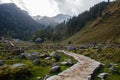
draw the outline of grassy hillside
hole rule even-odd
[[[102,17],[99,17],[95,19],[88,22],[82,30],[81,30],[76,34],[67,40],[65,41],[71,41],[76,44],[84,43],[89,42],[109,42],[120,43],[120,7],[119,3],[120,4],[119,0],[114,2],[113,2],[108,5],[106,9],[102,12]]]

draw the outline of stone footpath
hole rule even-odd
[[[74,65],[66,70],[58,74],[59,75],[52,76],[46,80],[91,80],[91,76],[94,72],[94,71],[100,67],[102,65],[100,63],[88,57],[81,55],[70,52],[68,52],[63,50],[59,50],[57,51],[62,52],[66,54],[67,55],[74,57],[78,62]]]

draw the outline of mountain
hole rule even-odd
[[[71,18],[70,17],[69,15],[59,14],[57,15],[53,17],[52,17],[54,21],[58,22],[56,23],[61,23],[65,21],[67,21]]]
[[[37,22],[46,26],[53,26],[53,27],[57,25],[57,24],[62,22],[65,21],[69,20],[70,18],[70,16],[62,14],[59,14],[53,17],[49,17],[43,16],[45,17],[38,16],[34,16],[33,19]]]
[[[27,12],[22,10],[15,5],[16,4],[11,3],[7,3],[5,4],[0,4],[0,36],[10,36],[14,38],[25,39],[29,39],[31,36],[37,29],[43,27],[35,21],[29,16]]]
[[[117,0],[117,1],[109,3],[108,2],[108,6],[104,9],[102,13],[102,17],[100,17],[98,16],[97,18],[93,19],[86,23],[84,27],[77,33],[72,36],[72,37],[65,41],[71,41],[75,44],[86,43],[96,42],[111,43],[115,43],[120,44],[120,7],[119,3],[120,5],[120,0]]]

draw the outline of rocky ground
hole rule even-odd
[[[47,79],[48,80],[91,80],[92,78],[91,77],[92,75],[95,71],[96,70],[99,68],[100,68],[101,64],[98,62],[94,60],[93,60],[90,58],[84,56],[69,52],[65,51],[61,51],[59,52],[63,52],[67,55],[74,57],[74,58],[79,62],[70,68],[66,70],[61,73],[57,74],[59,75],[53,76]]]
[[[100,79],[109,80],[119,80],[120,78],[120,57],[120,46],[117,44],[112,44],[94,43],[88,44],[76,45],[68,44],[70,45],[52,44],[37,44],[29,42],[22,41],[16,40],[0,40],[0,80],[102,80]],[[100,65],[101,62],[101,66],[96,72],[96,70]],[[64,51],[58,51],[60,50],[66,50]],[[94,72],[95,70],[95,74],[93,74]]]

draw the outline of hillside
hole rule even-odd
[[[40,25],[33,20],[28,14],[27,12],[22,10],[15,5],[16,4],[11,3],[8,3],[4,4],[0,4],[0,37],[4,36],[9,37],[7,36],[11,37],[10,36],[14,38],[23,39],[29,39],[33,33],[34,33],[36,29],[41,28],[41,25]]]
[[[102,17],[98,17],[88,22],[78,33],[74,35],[66,41],[71,41],[76,44],[84,43],[89,42],[109,42],[120,43],[120,13],[119,15],[120,11],[120,7],[119,3],[120,3],[119,1],[115,1],[115,2],[110,3],[107,7],[102,13]]]
[[[70,18],[70,16],[63,14],[58,14],[58,15],[51,17],[43,16],[45,17],[39,16],[34,16],[33,19],[37,22],[41,24],[46,26],[50,26],[55,27],[56,25],[65,21],[68,21]]]

